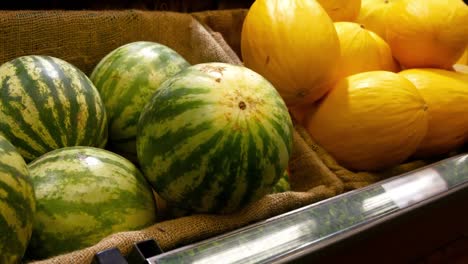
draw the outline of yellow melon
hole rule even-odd
[[[393,57],[389,46],[383,39],[373,32],[366,29],[362,25],[352,22],[335,22],[334,24],[339,38],[341,50],[341,54],[340,58],[337,62],[338,66],[336,68],[335,81],[353,74],[368,71],[381,70],[397,72],[399,68]]]
[[[289,112],[293,119],[294,120],[300,124],[304,124],[303,123],[308,107],[308,105],[296,105],[298,106],[294,106],[288,107]]]
[[[460,58],[458,59],[456,63],[459,64],[468,65],[468,48],[467,46],[464,52]]]
[[[468,139],[468,75],[440,69],[410,69],[398,73],[413,83],[427,103],[428,107],[429,121],[429,125],[427,133],[425,137],[415,153],[415,157],[429,157],[447,153],[463,145]]]
[[[329,15],[333,21],[354,21],[358,15],[361,7],[361,0],[317,0]]]
[[[322,97],[332,86],[328,83],[331,74],[339,57],[340,50],[338,38],[332,21],[322,7],[314,0],[257,0],[252,5],[244,21],[241,38],[241,53],[245,65],[263,76],[272,83],[289,106],[315,101]]]
[[[423,68],[421,67],[450,69],[452,66],[463,53],[468,42],[468,6],[461,0],[401,0],[394,3],[387,14],[386,39],[392,50],[394,56],[404,68]]]
[[[306,104],[288,107],[290,114],[296,122],[297,122],[302,125],[304,125],[304,122],[307,116],[311,111],[315,111],[317,109],[318,103],[320,101],[318,101],[311,104]]]
[[[400,163],[407,159],[416,150],[426,133],[428,125],[427,107],[425,102],[413,84],[403,77],[393,72],[381,71],[372,71],[352,75],[339,81],[321,102],[316,110],[306,117],[305,125],[312,138],[335,158],[342,165],[349,169],[371,171],[384,169]]]
[[[468,65],[462,64],[454,64],[452,68],[455,72],[456,72],[464,74],[468,74]]]
[[[377,34],[385,40],[386,36],[387,13],[390,8],[397,0],[362,0],[360,12],[357,18],[356,17],[356,22],[364,25],[366,29],[370,30]]]

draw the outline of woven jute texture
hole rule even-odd
[[[193,64],[213,61],[242,64],[238,56],[240,47],[240,36],[245,10],[213,11],[203,13],[189,14],[128,10],[130,11],[103,11],[99,12],[83,11],[40,11],[0,12],[0,27],[2,38],[0,38],[0,63],[28,54],[51,55],[68,61],[89,74],[101,58],[114,49],[129,42],[145,40],[165,44],[178,52]],[[39,264],[46,263],[91,263],[93,257],[97,252],[116,246],[123,254],[128,254],[134,242],[151,238],[156,239],[164,251],[168,250],[230,231],[345,192],[368,185],[389,176],[395,175],[425,165],[424,161],[403,165],[381,174],[361,173],[354,173],[342,167],[324,150],[314,142],[300,125],[296,125],[294,133],[294,144],[289,166],[292,191],[268,195],[238,211],[227,215],[210,215],[204,214],[170,217],[147,228],[142,230],[117,233],[103,239],[93,246],[44,260],[30,262]]]
[[[220,33],[235,53],[240,57],[241,55],[240,46],[241,46],[240,42],[241,38],[240,37],[242,29],[243,22],[248,10],[244,9],[235,9],[233,10],[225,10],[209,11],[192,13],[192,15],[204,25],[205,25],[211,30]]]
[[[168,46],[176,51],[192,64],[203,62],[220,61],[240,63],[239,59],[222,38],[221,33],[211,32],[199,23],[189,14],[166,12],[128,10],[126,11],[0,11],[0,64],[19,56],[35,54],[55,56],[75,65],[87,74],[91,72],[93,68],[107,53],[124,44],[141,40],[158,42]]]

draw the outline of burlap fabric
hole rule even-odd
[[[122,45],[130,42],[142,40],[159,42],[172,48],[193,64],[202,62],[217,61],[240,63],[239,59],[228,46],[219,33],[209,31],[191,16],[187,14],[168,12],[149,12],[129,10],[130,11],[34,11],[0,11],[0,64],[19,56],[32,54],[49,55],[64,59],[89,74],[100,59],[109,52]]]
[[[244,19],[247,14],[248,10],[244,9],[236,9],[234,10],[227,10],[209,11],[192,13],[193,16],[204,25],[208,27],[208,31],[209,30],[220,33],[231,48],[240,58],[241,56],[240,45],[242,27]]]
[[[2,37],[0,41],[0,64],[16,57],[29,54],[51,55],[66,60],[89,74],[101,58],[113,49],[130,42],[143,40],[159,42],[173,48],[193,64],[203,62],[218,61],[239,64],[240,30],[247,10],[214,11],[202,13],[188,14],[165,12],[133,11],[108,11],[104,12],[78,11],[42,11],[0,12],[0,29]],[[293,191],[268,195],[235,213],[227,215],[192,215],[159,222],[143,230],[118,233],[105,238],[94,246],[34,263],[90,263],[96,252],[113,247],[118,247],[122,253],[127,254],[135,242],[150,238],[156,239],[164,250],[168,250],[230,231],[243,226],[337,195],[346,191],[362,187],[386,177],[414,169],[426,163],[416,162],[400,166],[381,174],[361,173],[354,173],[342,167],[327,153],[311,139],[302,127],[296,126],[294,133],[294,145],[289,167],[291,174],[290,182]]]

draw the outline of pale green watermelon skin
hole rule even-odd
[[[27,166],[24,160],[11,143],[1,135],[0,138],[0,263],[7,264],[20,263],[29,242],[31,235],[35,210],[36,206],[33,187]]]
[[[184,58],[175,51],[164,45],[157,43],[145,41],[139,41],[124,45],[114,50],[104,57],[98,64],[93,71],[90,77],[93,82],[99,91],[104,102],[109,118],[109,148],[118,152],[127,157],[136,157],[136,130],[137,124],[141,111],[152,95],[165,79],[174,75],[190,65]]]
[[[37,207],[36,217],[28,255],[29,259],[41,259],[87,247],[95,244],[105,237],[116,232],[142,229],[156,222],[156,207],[151,187],[141,173],[131,162],[116,154],[106,150],[90,147],[67,147],[50,152],[38,158],[28,165],[36,193]]]
[[[170,204],[198,212],[232,212],[272,191],[274,186],[286,169],[291,152],[293,126],[285,104],[273,86],[265,79],[256,73],[244,67],[221,63],[205,63],[189,67],[162,84],[143,111],[138,124],[137,141],[138,158],[143,172],[159,195]]]
[[[72,65],[60,59],[48,56],[36,56],[32,55],[20,57],[0,65],[0,131],[17,149],[27,162],[54,149],[76,145],[104,147],[107,141],[107,118],[104,105],[97,90],[85,74]]]
[[[273,189],[273,193],[280,193],[284,192],[291,191],[291,189],[289,181],[289,174],[287,170],[286,170],[280,179],[274,187]]]

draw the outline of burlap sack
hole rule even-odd
[[[0,64],[22,55],[38,54],[54,56],[65,60],[76,66],[89,75],[93,68],[104,55],[116,48],[127,43],[140,40],[153,41],[169,46],[180,54],[188,61],[193,64],[203,62],[218,61],[240,63],[239,59],[226,43],[219,33],[209,31],[188,14],[169,12],[149,12],[129,10],[129,11],[8,11],[0,11]]]
[[[241,56],[240,45],[242,27],[244,19],[247,14],[248,10],[246,9],[235,9],[233,10],[225,10],[209,11],[192,13],[193,16],[204,25],[208,27],[208,31],[209,30],[220,33],[231,48],[240,58]]]
[[[239,54],[241,26],[246,10],[214,11],[205,13],[189,14],[135,11],[111,11],[101,12],[79,11],[42,11],[0,12],[0,28],[2,35],[0,39],[0,64],[16,57],[29,54],[49,55],[61,58],[73,64],[89,74],[100,59],[110,51],[126,43],[142,40],[159,42],[176,50],[192,64],[213,61],[241,64],[241,60],[225,41],[227,40]],[[229,215],[193,215],[160,222],[143,230],[118,233],[105,238],[94,246],[34,263],[90,263],[96,252],[113,247],[118,247],[122,253],[127,254],[135,242],[150,238],[156,239],[164,250],[168,250],[230,231],[235,229],[336,195],[378,181],[383,178],[422,166],[425,163],[417,162],[401,166],[382,174],[354,173],[342,167],[318,145],[314,143],[301,126],[295,126],[293,151],[289,166],[291,173],[290,183],[293,191],[268,195],[237,212]],[[214,33],[213,28],[220,31]]]

